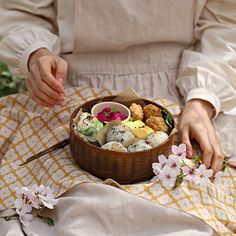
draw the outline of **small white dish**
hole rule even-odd
[[[107,101],[108,102],[103,102],[95,104],[92,108],[91,110],[91,114],[96,117],[97,117],[98,113],[102,111],[103,109],[108,107],[112,109],[115,108],[122,114],[127,116],[128,117],[124,120],[121,121],[123,122],[128,121],[130,117],[131,113],[130,115],[130,110],[124,105],[120,103]]]

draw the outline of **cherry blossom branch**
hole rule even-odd
[[[15,189],[17,197],[15,201],[15,203],[16,213],[12,215],[4,217],[6,221],[11,220],[12,217],[18,216],[20,221],[23,225],[24,226],[28,226],[33,219],[33,215],[31,214],[32,210],[36,210],[36,216],[43,219],[46,224],[50,225],[54,225],[54,222],[52,218],[42,215],[42,212],[44,208],[46,208],[53,209],[55,204],[56,205],[58,201],[53,193],[53,191],[50,187],[46,187],[42,185],[38,186],[34,185],[30,188],[26,187],[25,186],[19,189],[17,188]]]
[[[171,149],[172,153],[167,157],[163,155],[159,155],[158,158],[159,162],[152,164],[153,171],[156,176],[151,181],[154,182],[160,181],[166,189],[174,189],[187,181],[192,183],[196,185],[200,184],[205,186],[209,182],[213,174],[213,169],[206,169],[205,164],[202,164],[200,154],[195,155],[194,160],[191,165],[187,163],[189,162],[186,158],[186,148],[185,144],[180,144],[179,146],[173,145]],[[221,184],[221,177],[223,172],[219,171],[221,172],[216,173],[214,177],[214,184]],[[225,164],[226,166],[227,159],[225,159]]]

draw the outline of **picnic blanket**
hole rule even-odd
[[[106,89],[95,90],[89,87],[81,88],[67,88],[65,93],[66,95],[63,106],[56,106],[51,109],[40,107],[25,94],[18,94],[5,97],[0,100],[0,159],[1,163],[0,170],[0,210],[14,207],[15,195],[15,187],[28,186],[35,184],[42,184],[53,188],[58,197],[77,184],[88,182],[103,183],[103,181],[80,168],[73,160],[71,155],[69,146],[54,151],[20,168],[19,164],[23,162],[30,156],[39,152],[68,137],[69,135],[69,120],[71,112],[79,105],[91,99],[102,96],[112,95],[112,92]],[[130,193],[149,200],[153,202],[186,212],[199,218],[205,222],[221,235],[234,235],[236,232],[236,169],[229,165],[224,172],[222,180],[223,185],[216,185],[209,183],[205,186],[197,186],[190,184],[181,186],[173,190],[167,190],[162,186],[160,182],[155,183],[148,181],[136,184],[126,185],[122,185],[121,188]],[[153,99],[168,109],[174,114],[179,114],[180,108],[178,105],[164,99]],[[112,180],[110,184],[116,184]]]

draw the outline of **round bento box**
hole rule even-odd
[[[81,105],[74,110],[70,118],[70,147],[72,156],[79,167],[100,178],[103,179],[111,178],[121,184],[127,184],[139,182],[147,180],[154,176],[152,168],[152,163],[157,162],[159,154],[169,155],[171,147],[174,141],[175,132],[170,133],[167,140],[158,146],[147,150],[135,152],[120,152],[103,149],[100,147],[86,141],[74,133],[73,120],[81,109],[86,112],[91,112],[91,109],[97,104],[106,101],[112,101],[116,96],[105,96],[107,97],[102,97],[91,100]],[[149,100],[142,99],[145,105],[152,104],[168,112],[163,106]],[[169,112],[173,121],[173,129],[175,129],[175,123],[171,114]],[[122,103],[128,107],[127,103]]]

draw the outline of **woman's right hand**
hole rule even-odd
[[[68,67],[67,62],[58,56],[55,55],[46,48],[41,48],[31,54],[29,58],[28,64],[29,70],[29,76],[26,85],[28,92],[29,96],[38,104],[42,106],[48,107],[52,107],[55,105],[61,105],[64,100],[64,91],[63,82],[66,78],[67,74],[67,69]]]
[[[187,157],[191,158],[193,154],[193,148],[190,140],[193,139],[198,143],[201,149],[202,153],[202,163],[205,164],[207,169],[210,168],[213,170],[214,174],[222,170],[224,159],[224,154],[221,147],[220,142],[215,129],[211,121],[211,118],[213,114],[213,106],[206,101],[198,99],[194,99],[187,102],[184,108],[179,124],[179,128],[180,134],[182,138],[182,142],[186,144]]]

